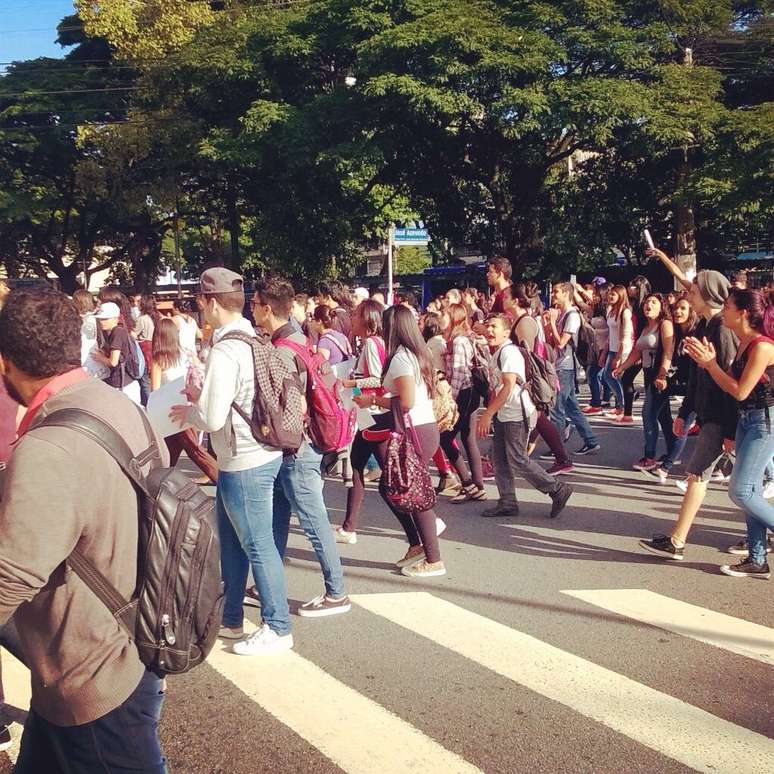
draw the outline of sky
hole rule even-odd
[[[55,43],[57,35],[56,27],[63,17],[73,13],[74,9],[72,0],[0,0],[0,63],[30,59],[42,56],[53,57],[61,57],[68,52]]]

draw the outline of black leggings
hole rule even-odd
[[[624,397],[624,415],[631,418],[633,412],[634,392],[634,380],[641,370],[641,364],[635,364],[626,370],[621,377],[621,381]]]
[[[410,514],[403,513],[394,508],[384,496],[380,484],[380,493],[388,506],[401,524],[411,546],[423,545],[427,562],[433,563],[441,560],[436,524],[436,512],[432,509],[427,511]],[[435,422],[414,427],[421,447],[417,450],[423,463],[426,467],[439,446],[439,431]],[[389,441],[371,445],[382,469],[383,468]]]
[[[342,528],[347,531],[356,531],[359,524],[359,517],[364,497],[364,488],[363,473],[366,463],[371,454],[375,455],[379,464],[383,466],[388,442],[370,443],[362,437],[362,432],[358,431],[352,445],[350,453],[350,460],[353,473],[353,486],[348,490],[347,507],[347,515]],[[440,553],[436,531],[436,515],[434,510],[427,511],[410,515],[399,512],[385,499],[388,506],[401,524],[411,546],[423,545],[428,562],[440,561]],[[415,429],[421,445],[421,458],[424,464],[429,462],[439,445],[439,433],[435,423],[418,426]],[[374,430],[392,427],[392,417],[390,413],[375,416]]]
[[[462,483],[467,486],[472,482],[479,488],[483,488],[483,474],[481,456],[477,439],[477,426],[473,416],[479,405],[478,396],[471,387],[460,392],[457,399],[459,411],[459,418],[453,429],[440,434],[440,445],[450,462],[454,467]],[[469,469],[458,447],[453,441],[459,433],[470,467]]]

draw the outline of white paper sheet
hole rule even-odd
[[[182,394],[185,384],[185,377],[181,378],[162,386],[157,390],[152,392],[149,397],[147,408],[148,417],[156,432],[163,438],[173,435],[193,425],[187,424],[181,426],[172,422],[168,416],[173,405],[183,405],[187,403],[186,397]]]

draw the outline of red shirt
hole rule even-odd
[[[512,286],[508,285],[507,287],[499,291],[495,294],[491,309],[492,314],[505,314],[510,316],[505,307],[505,299],[506,295],[512,294]]]

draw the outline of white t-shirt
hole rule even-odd
[[[536,409],[524,385],[526,374],[524,358],[518,347],[507,341],[497,351],[494,356],[494,375],[498,385],[502,385],[504,374],[508,373],[517,375],[517,383],[513,388],[506,403],[497,411],[497,419],[501,422],[510,422],[523,421],[525,409],[529,418]]]
[[[576,308],[572,308],[561,316],[557,324],[557,329],[560,334],[571,333],[571,339],[563,349],[557,349],[556,360],[555,366],[557,370],[574,370],[574,351],[573,347],[577,345],[578,335],[580,328],[580,313]]]
[[[414,425],[419,426],[436,422],[432,402],[429,397],[426,385],[422,377],[416,356],[400,345],[391,361],[388,369],[384,374],[382,384],[386,391],[391,395],[396,394],[396,378],[404,376],[413,376],[415,381],[415,396],[414,405],[409,414]]]

